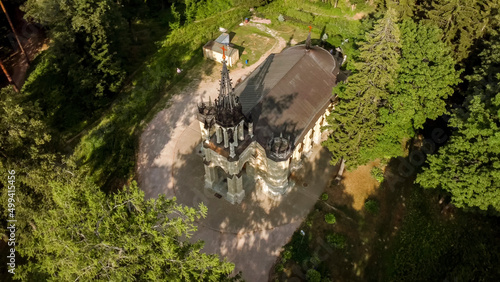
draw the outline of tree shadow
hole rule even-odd
[[[174,86],[185,78],[188,72],[190,77],[201,77],[204,69],[191,67],[203,61],[201,56],[194,56],[183,65],[177,55],[183,48],[188,48],[189,43],[184,44],[175,44],[161,50],[166,56],[161,56],[162,60],[156,61],[147,67],[140,76],[136,77],[132,87],[126,89],[124,94],[107,110],[105,115],[106,119],[101,120],[82,140],[76,139],[72,142],[78,142],[76,163],[80,166],[85,166],[92,175],[96,176],[96,181],[104,187],[111,187],[111,189],[119,189],[123,184],[124,176],[129,175],[134,170],[137,157],[135,149],[139,147],[149,151],[160,153],[162,146],[170,140],[171,133],[175,130],[178,121],[177,116],[181,116],[181,122],[187,125],[195,112],[197,100],[191,95],[175,95],[177,90]],[[153,111],[158,111],[165,106],[156,104],[165,98],[178,100],[192,111],[188,111],[181,107],[173,109],[170,117],[163,117],[169,126],[164,127],[170,131],[162,134],[160,138],[151,138],[149,143],[139,145],[139,137],[142,132],[141,122]],[[146,156],[142,163],[152,165],[155,155]],[[180,74],[175,73],[178,66],[184,66],[186,70]],[[201,80],[195,80],[191,84],[192,88],[198,86]],[[138,164],[139,168],[144,164]]]

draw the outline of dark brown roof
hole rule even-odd
[[[243,112],[248,117],[251,113],[254,124],[254,132],[257,141],[266,149],[267,143],[272,136],[278,136],[282,131],[284,137],[291,136],[294,146],[298,144],[307,132],[314,124],[316,120],[325,110],[333,98],[332,89],[336,83],[336,75],[338,71],[337,63],[331,54],[322,48],[315,46],[306,52],[305,45],[300,45],[289,48],[278,54],[273,54],[268,57],[263,64],[235,88],[235,94],[240,97],[240,101],[243,107]]]

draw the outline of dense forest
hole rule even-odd
[[[191,243],[187,240],[196,230],[196,220],[207,214],[205,205],[194,208],[179,205],[172,199],[161,198],[146,200],[136,181],[135,168],[139,134],[158,109],[156,105],[166,99],[164,92],[184,80],[185,72],[203,62],[201,47],[216,35],[220,26],[234,27],[253,12],[278,22],[284,16],[302,27],[310,25],[328,35],[327,44],[342,48],[349,58],[343,69],[350,77],[332,90],[339,100],[325,129],[332,132],[323,145],[333,153],[332,165],[343,161],[349,170],[377,159],[387,163],[404,158],[411,160],[416,147],[427,155],[426,163],[418,170],[413,187],[424,195],[430,189],[446,195],[453,205],[478,222],[497,223],[500,209],[500,29],[500,2],[496,0],[330,0],[275,0],[147,0],[45,0],[3,1],[15,25],[31,24],[31,30],[45,38],[47,47],[32,58],[24,84],[18,92],[4,77],[0,97],[0,160],[2,250],[7,250],[7,220],[15,217],[18,247],[14,279],[29,281],[56,280],[101,280],[226,281],[242,279],[231,274],[235,266],[222,257],[202,253],[203,242]],[[463,251],[458,248],[456,256],[468,256],[448,270],[461,280],[487,281],[499,277],[498,240],[494,236]],[[433,273],[444,258],[439,253],[425,254],[430,264],[395,263],[394,268],[405,268],[407,272],[394,271],[386,277],[373,277],[372,280],[412,280],[422,273]],[[9,25],[3,13],[0,17],[0,59],[6,60],[17,48]],[[438,122],[450,136],[427,151],[425,145],[414,146],[427,135],[426,129]],[[408,236],[399,240],[410,247],[399,249],[401,257],[420,243]],[[358,11],[367,11],[362,19],[345,21],[340,16]],[[486,257],[488,263],[470,266],[476,257]],[[184,72],[177,76],[176,66],[183,66]],[[0,274],[7,278],[7,268],[3,267]],[[317,12],[304,12],[307,7]],[[499,234],[496,229],[487,234]]]

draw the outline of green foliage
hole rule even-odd
[[[447,144],[439,150],[439,154],[429,156],[427,160],[429,167],[424,168],[415,181],[425,188],[441,188],[451,193],[453,202],[457,207],[475,207],[485,210],[490,208],[500,211],[500,115],[500,78],[498,74],[500,69],[500,38],[496,35],[487,45],[485,50],[480,54],[481,64],[475,71],[474,75],[467,78],[470,80],[469,95],[464,105],[465,109],[456,111],[449,122],[452,127],[456,128]]]
[[[414,130],[422,128],[427,119],[434,119],[446,113],[446,106],[445,99],[453,93],[453,86],[460,82],[459,76],[460,72],[455,70],[455,63],[451,55],[451,51],[442,41],[442,31],[435,27],[416,23],[407,18],[400,26],[402,43],[400,65],[401,66],[397,75],[397,81],[393,89],[394,93],[388,96],[387,104],[379,109],[380,115],[380,122],[384,124],[383,133],[379,136],[377,145],[367,154],[371,159],[378,156],[391,157],[403,155],[404,142],[414,136]]]
[[[421,128],[427,119],[434,119],[447,112],[445,99],[453,93],[453,86],[458,84],[460,72],[456,71],[450,49],[441,41],[442,33],[438,28],[422,24],[418,24],[409,19],[404,20],[399,29],[394,23],[396,19],[393,15],[391,20],[386,20],[393,11],[389,10],[383,21],[377,23],[372,36],[372,45],[368,44],[369,40],[361,47],[360,59],[355,68],[359,70],[349,78],[349,84],[339,84],[334,91],[340,99],[339,104],[329,117],[329,124],[327,128],[332,129],[332,135],[324,144],[336,155],[332,162],[336,162],[342,157],[347,159],[347,167],[351,168],[377,158],[389,158],[403,155],[406,141],[415,135],[415,130]],[[377,45],[376,36],[380,36],[380,31],[387,32],[394,29],[393,35],[384,37],[386,47],[381,47],[384,41]],[[391,52],[378,50],[378,48],[388,48]],[[399,42],[399,30],[402,34]]]
[[[286,250],[282,253],[282,257],[281,255],[283,263],[287,262],[288,260],[292,258],[292,252],[290,250]]]
[[[309,260],[309,261],[314,267],[318,266],[321,262],[321,260],[318,256],[317,253],[314,253],[312,257]]]
[[[174,20],[173,21],[169,23],[169,27],[173,30],[175,30],[179,28],[181,23],[180,24],[181,17],[180,13],[176,10],[175,3],[172,3],[170,10]],[[188,20],[189,22],[189,17]]]
[[[296,231],[292,236],[291,241],[284,247],[284,251],[282,254],[282,258],[285,257],[287,261],[291,260],[297,263],[301,263],[308,260],[311,256],[311,251],[309,248],[309,243],[312,238],[308,236],[301,236],[300,231]]]
[[[286,10],[286,15],[295,19],[303,22],[304,23],[311,23],[314,21],[314,17],[312,14],[298,10],[291,8],[293,9],[290,9]]]
[[[476,39],[480,38],[484,33],[496,27],[495,20],[496,11],[500,4],[495,0],[434,0],[430,2],[432,6],[426,9],[426,16],[429,21],[443,29],[444,33],[444,40],[453,50],[455,59],[459,62],[468,56],[471,47]]]
[[[374,166],[370,171],[370,175],[380,183],[382,183],[384,180],[384,173],[382,169],[376,166]]]
[[[386,280],[401,281],[442,281],[447,280],[468,281],[480,279],[482,281],[492,281],[499,277],[500,272],[497,266],[500,260],[497,229],[491,228],[496,225],[497,219],[485,217],[474,218],[470,214],[466,215],[457,212],[452,220],[444,219],[437,204],[431,204],[429,199],[437,199],[436,195],[415,187],[407,205],[408,209],[402,225],[395,239],[395,245],[389,250],[388,259],[389,267]]]
[[[306,278],[308,282],[321,282],[321,274],[317,271],[314,269],[309,269],[306,274]]]
[[[83,0],[64,2],[54,0],[42,1],[28,0],[25,5],[26,17],[31,18],[48,28],[51,41],[49,49],[41,53],[35,62],[34,67],[23,88],[26,95],[39,102],[42,109],[50,119],[50,125],[60,130],[67,130],[78,124],[83,120],[87,120],[96,110],[109,102],[114,93],[118,92],[125,77],[122,57],[126,53],[129,38],[126,34],[126,22],[120,12],[120,7],[112,0]]]
[[[196,19],[199,20],[207,18],[211,16],[217,15],[223,11],[226,11],[233,7],[232,2],[231,0],[204,0],[202,1],[198,1],[196,4],[197,8],[196,15]],[[246,8],[246,5],[243,5],[242,8]]]
[[[379,203],[377,200],[371,199],[365,202],[364,206],[366,210],[367,211],[371,214],[375,215],[378,214],[378,213],[380,209]]]
[[[398,14],[398,17],[403,20],[406,19],[413,19],[417,18],[415,14],[419,14],[422,10],[422,7],[424,3],[418,3],[417,5],[417,0],[386,0],[386,7],[394,9]]]
[[[327,234],[326,239],[327,243],[332,247],[339,249],[344,249],[346,244],[346,237],[343,235],[336,233],[329,233],[331,234]]]
[[[366,35],[366,41],[361,43],[359,61],[356,65],[357,72],[349,78],[349,84],[339,84],[334,91],[338,96],[340,101],[336,108],[327,119],[329,124],[326,128],[332,130],[332,135],[323,143],[334,155],[331,163],[336,163],[342,158],[347,159],[346,166],[350,168],[368,162],[372,156],[365,157],[359,152],[373,147],[382,129],[381,125],[378,121],[378,108],[388,98],[389,90],[394,87],[396,75],[399,69],[399,50],[401,46],[399,36],[399,29],[396,24],[395,11],[389,10],[384,17],[376,23],[373,30]]]
[[[321,196],[321,200],[325,201],[328,200],[329,197],[327,193],[323,193]]]
[[[6,160],[10,160],[19,165],[24,160],[33,160],[38,159],[44,150],[43,147],[51,140],[51,136],[48,131],[47,127],[42,120],[43,115],[37,103],[29,102],[23,102],[23,97],[21,93],[16,93],[11,87],[0,89],[0,156]]]
[[[277,272],[283,272],[284,270],[284,265],[282,263],[278,263],[277,265],[276,263],[275,270]]]
[[[336,223],[336,219],[335,215],[331,213],[327,213],[326,215],[325,213],[325,222],[329,224],[334,224]]]
[[[189,238],[196,229],[194,221],[206,216],[206,207],[202,205],[197,209],[182,206],[175,203],[175,199],[167,199],[163,196],[145,201],[143,192],[139,190],[135,183],[111,196],[107,196],[88,180],[76,176],[67,178],[64,182],[51,181],[46,188],[51,191],[52,208],[33,215],[32,230],[22,230],[24,248],[20,248],[19,252],[22,256],[31,258],[28,263],[21,265],[15,277],[24,280],[37,280],[45,278],[56,277],[60,280],[113,280],[117,281],[146,280],[190,281],[195,280],[218,280],[230,274],[235,266],[225,261],[220,261],[216,255],[207,255],[200,252],[203,242],[190,243],[182,238]]]

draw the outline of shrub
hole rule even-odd
[[[284,265],[281,263],[277,264],[275,267],[275,271],[278,272],[282,272],[284,269]]]
[[[372,199],[367,201],[366,201],[364,206],[367,211],[372,214],[377,214],[379,211],[379,205],[378,201]]]
[[[310,263],[315,267],[319,265],[321,262],[321,261],[317,254],[314,254],[310,259]]]
[[[312,282],[321,282],[321,274],[317,271],[313,269],[309,269],[306,274],[306,277],[307,281]]]
[[[377,167],[373,167],[370,172],[371,176],[376,179],[379,183],[383,182],[384,178],[383,172],[381,168]]]
[[[336,219],[334,214],[329,213],[325,215],[325,222],[329,224],[334,224],[336,223]]]
[[[312,228],[313,223],[313,219],[311,218],[310,218],[306,220],[306,226],[310,228],[311,226]]]
[[[282,261],[285,262],[289,260],[292,256],[292,252],[289,250],[285,250],[282,255]]]
[[[337,233],[331,233],[333,234],[328,234],[326,237],[327,243],[331,246],[338,249],[342,249],[345,248],[346,243],[346,239],[345,236],[342,235]]]
[[[329,197],[327,193],[323,193],[321,196],[321,200],[325,201],[328,200]]]

